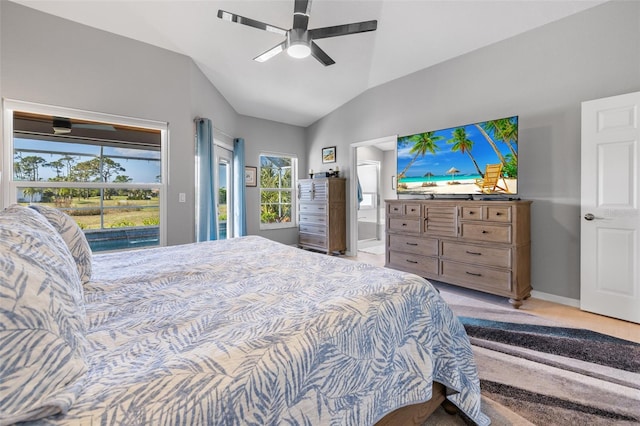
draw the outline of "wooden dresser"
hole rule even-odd
[[[338,253],[343,254],[346,250],[346,178],[317,178],[315,179],[300,179],[298,185],[299,221],[299,247],[322,251],[328,254]]]
[[[511,304],[516,308],[522,305],[522,300],[530,296],[530,201],[413,200],[387,200],[386,241],[386,266],[420,275],[424,277],[493,294],[508,297]]]

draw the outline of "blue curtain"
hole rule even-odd
[[[214,191],[215,186],[214,177],[213,134],[213,126],[210,119],[202,118],[196,118],[196,158],[197,198],[198,202],[196,216],[196,242],[211,240],[216,240],[217,220],[216,215]]]
[[[246,224],[245,182],[245,155],[244,138],[235,138],[234,142],[233,161],[234,177],[233,181],[234,187],[234,235],[238,237],[247,235]]]

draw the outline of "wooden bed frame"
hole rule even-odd
[[[446,399],[446,390],[445,386],[437,382],[433,382],[432,394],[432,398],[425,402],[400,408],[388,414],[377,422],[375,426],[412,426],[422,425],[429,416],[430,416],[441,404],[447,413],[452,414],[457,413],[457,408]]]

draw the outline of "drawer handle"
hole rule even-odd
[[[406,242],[406,245],[415,246],[419,245],[416,243],[414,243]]]
[[[418,262],[413,260],[407,259],[406,258],[406,262],[414,264],[417,264]]]
[[[405,227],[408,225],[406,223],[402,223],[402,226]]]
[[[411,208],[410,211],[412,212],[417,211],[413,208]]]
[[[469,251],[467,249],[466,253],[472,255],[481,255],[483,254],[479,252],[475,252]]]
[[[488,232],[489,231],[483,230],[482,229],[482,234],[487,234]]]
[[[469,214],[472,215],[476,213],[474,211],[470,211]]]
[[[480,277],[483,275],[479,273],[474,273],[466,271],[466,274],[474,276]]]
[[[495,214],[496,216],[500,216],[502,214],[500,212],[496,212]]]

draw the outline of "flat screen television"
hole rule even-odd
[[[518,116],[508,117],[398,137],[397,142],[397,181],[396,190],[398,195],[416,195],[433,196],[437,195],[458,196],[489,195],[504,194],[511,196],[518,193]]]

